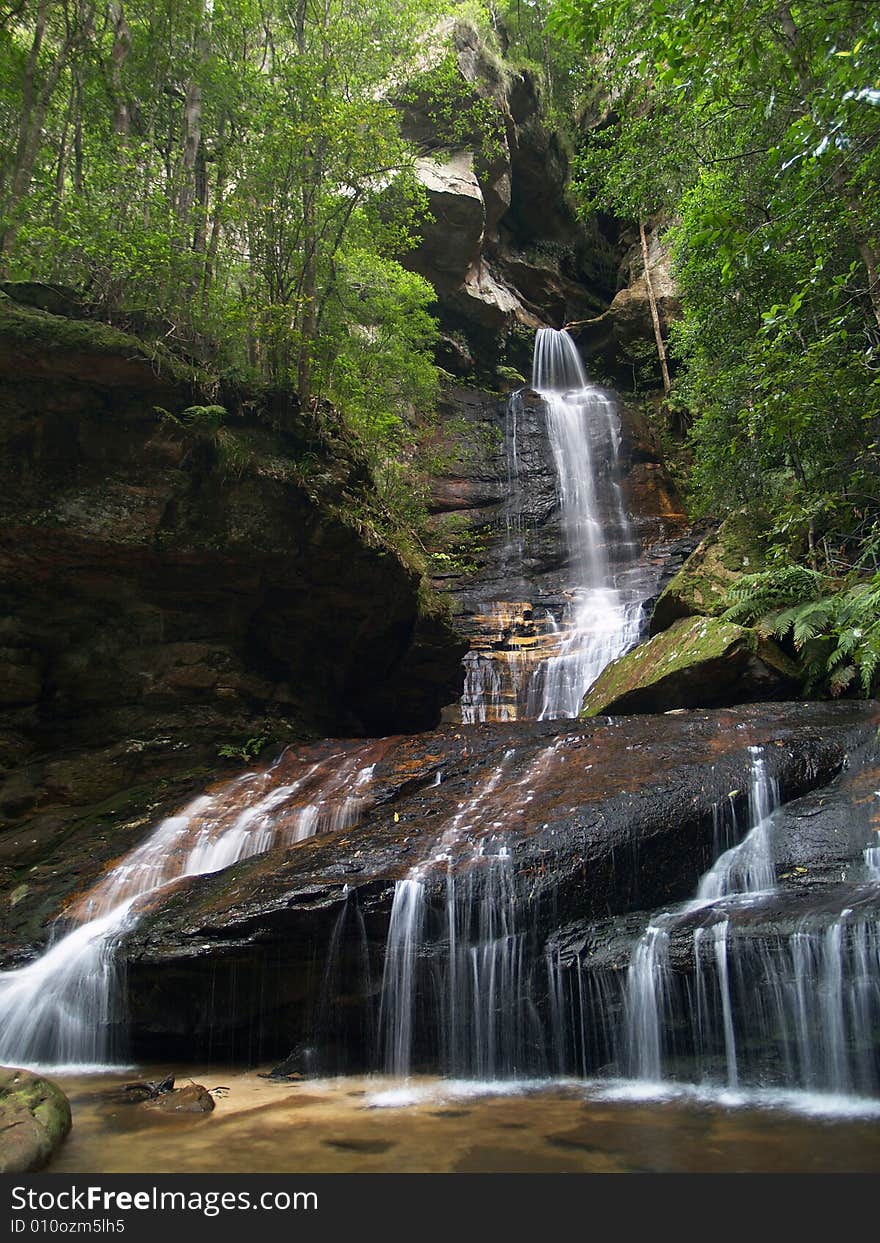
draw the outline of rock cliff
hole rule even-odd
[[[282,394],[203,393],[187,368],[110,328],[22,307],[5,296],[0,304],[0,575],[3,619],[0,643],[0,864],[9,897],[6,925],[37,924],[48,914],[40,895],[84,884],[107,858],[118,854],[188,782],[201,785],[225,765],[217,753],[225,748],[239,766],[268,742],[335,732],[375,733],[428,727],[459,689],[462,645],[415,567],[386,535],[385,515],[359,452],[328,411],[319,425]]]

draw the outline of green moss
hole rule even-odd
[[[0,1173],[22,1173],[43,1167],[71,1128],[71,1110],[67,1098],[55,1083],[26,1071],[0,1068]]]
[[[680,618],[696,616],[720,616],[727,606],[727,594],[732,584],[744,574],[753,573],[763,567],[765,554],[760,529],[750,515],[738,513],[727,518],[716,532],[701,543],[674,578],[668,584],[658,599],[652,618],[651,629],[654,633],[663,630]]]
[[[196,384],[200,378],[194,370],[175,358],[159,344],[150,346],[137,338],[98,321],[71,319],[16,303],[5,294],[0,294],[0,336],[21,348],[47,350],[85,351],[106,356],[118,355],[128,360],[140,360],[172,382],[190,385]]]
[[[702,666],[709,672],[722,661],[734,666],[738,660],[756,656],[773,671],[792,682],[797,682],[798,672],[794,665],[774,643],[762,639],[751,629],[705,617],[679,619],[667,630],[633,649],[607,667],[586,694],[580,715],[588,718],[612,710],[625,697],[637,694],[647,699],[655,687],[661,700],[664,683],[669,691],[676,686],[676,675],[688,673],[693,680]],[[711,699],[714,688],[709,685],[707,698]],[[666,710],[663,705],[655,710]]]

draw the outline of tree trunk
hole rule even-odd
[[[197,55],[192,77],[186,86],[183,117],[182,175],[178,203],[178,214],[181,221],[187,221],[197,196],[197,169],[201,148],[203,115],[201,86],[198,80],[198,73],[208,56],[210,43],[209,28],[210,18],[203,0],[199,7],[199,28],[196,33],[195,43]]]
[[[25,65],[22,82],[22,106],[10,185],[3,206],[6,213],[12,213],[29,192],[42,139],[46,116],[62,73],[77,43],[90,37],[92,30],[92,8],[85,5],[77,15],[78,20],[68,27],[65,39],[41,76],[39,62],[44,43],[52,0],[41,0],[37,8],[33,39]],[[8,254],[17,232],[16,223],[10,222],[0,235],[0,255]]]
[[[649,267],[649,260],[647,242],[644,222],[640,220],[639,225],[639,230],[644,269],[644,275],[662,377],[664,393],[669,394],[671,385],[667,362],[666,353],[658,310]]]
[[[114,32],[114,39],[111,55],[110,77],[114,106],[113,131],[125,140],[129,139],[131,126],[131,112],[122,86],[122,68],[131,48],[131,33],[127,24],[122,3],[109,4],[108,9]]]

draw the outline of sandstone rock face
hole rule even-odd
[[[600,315],[578,326],[578,340],[587,354],[597,354],[609,360],[626,358],[634,344],[654,342],[654,329],[644,262],[640,241],[624,233],[620,243],[630,242],[629,250],[625,253],[618,270],[618,288],[608,308]],[[681,306],[677,287],[671,268],[671,258],[660,237],[660,225],[650,225],[646,228],[648,253],[648,272],[663,334],[665,339],[673,322],[681,316]]]
[[[676,621],[667,631],[637,646],[607,667],[587,692],[581,713],[586,716],[663,712],[681,708],[713,707],[795,696],[800,682],[797,668],[773,642],[759,637],[753,630],[708,618],[693,618]]]
[[[0,1068],[0,1173],[9,1174],[38,1170],[46,1164],[71,1129],[70,1105],[61,1090],[51,1081],[24,1070]]]
[[[416,163],[417,177],[427,192],[430,216],[423,229],[422,249],[430,253],[433,268],[461,283],[478,261],[486,222],[486,207],[482,191],[473,170],[473,156],[471,152],[457,151],[431,158],[421,158]]]
[[[526,389],[515,398],[516,408],[511,411],[507,398],[463,386],[450,386],[442,397],[435,447],[443,466],[434,481],[431,500],[433,537],[431,566],[434,585],[449,596],[458,630],[477,648],[491,644],[506,627],[505,617],[532,610],[539,616],[546,610],[561,613],[570,587],[558,494],[558,478],[546,429],[546,410],[538,395]],[[641,544],[647,577],[658,576],[688,521],[664,467],[662,455],[653,433],[637,410],[625,404],[621,408],[620,473],[625,508],[632,516],[633,533]],[[544,640],[551,637],[541,632],[535,656],[545,654]]]
[[[440,323],[449,343],[441,353],[442,364],[457,375],[482,374],[492,376],[499,361],[521,368],[528,366],[531,337],[536,327],[601,315],[614,295],[616,267],[620,259],[615,237],[581,226],[566,198],[567,159],[557,138],[542,124],[539,84],[529,72],[512,68],[489,51],[469,23],[450,19],[438,27],[435,44],[426,55],[426,69],[451,50],[461,82],[463,113],[475,101],[495,114],[494,134],[487,136],[485,124],[458,134],[455,146],[439,135],[432,98],[412,86],[401,103],[404,133],[424,151],[416,172],[428,194],[429,217],[422,229],[422,242],[404,261],[431,281],[437,292]]]
[[[525,944],[537,946],[573,919],[596,921],[686,900],[713,856],[716,805],[732,800],[743,812],[754,746],[761,746],[768,771],[787,800],[828,782],[877,727],[877,704],[762,705],[669,716],[621,718],[613,723],[584,721],[448,727],[422,736],[390,741],[373,769],[370,805],[358,825],[238,864],[222,873],[184,881],[141,920],[124,947],[134,1044],[140,1053],[179,1050],[193,1058],[210,1042],[215,1055],[266,1057],[312,1041],[328,995],[338,999],[343,1046],[369,1063],[390,911],[396,882],[419,864],[426,888],[427,920],[443,940],[447,868],[455,867],[458,888],[478,911],[482,892],[492,895],[499,841],[509,853],[509,892]],[[426,934],[424,954],[438,952]]]
[[[5,296],[0,304],[0,478],[0,685],[4,686],[0,734],[0,869],[17,902],[3,905],[7,935],[27,920],[34,932],[51,911],[41,904],[60,872],[72,889],[82,884],[188,784],[204,785],[224,764],[217,751],[249,744],[236,763],[254,755],[269,737],[281,740],[332,732],[380,732],[431,726],[460,686],[463,645],[422,587],[421,576],[379,533],[371,518],[372,481],[343,428],[319,432],[280,395],[259,411],[233,392],[219,395],[229,414],[220,430],[185,419],[182,411],[205,401],[180,363],[149,357],[141,343],[102,325],[73,321],[16,306]]]

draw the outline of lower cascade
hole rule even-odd
[[[778,897],[772,854],[773,819],[780,797],[760,749],[754,748],[745,817],[738,817],[732,799],[716,807],[716,842],[726,844],[700,882],[694,899],[653,919],[632,949],[628,972],[597,970],[587,954],[560,952],[552,937],[545,944],[527,914],[528,900],[501,839],[482,848],[462,874],[449,864],[456,833],[447,833],[434,854],[397,885],[389,932],[381,1002],[384,1069],[399,1076],[435,1064],[450,1076],[484,1079],[565,1075],[656,1084],[673,1081],[728,1088],[777,1087],[843,1095],[880,1095],[880,1068],[876,1036],[880,1015],[880,886],[875,847],[866,848],[856,884],[797,921],[791,933],[769,932],[759,917]],[[470,822],[491,814],[491,781],[461,813]],[[439,897],[429,898],[425,881],[434,869]],[[505,780],[500,768],[492,782]]]
[[[346,749],[334,749],[325,757],[301,760],[286,752],[265,773],[248,773],[208,795],[196,798],[178,814],[162,821],[150,836],[101,879],[86,896],[66,911],[59,926],[74,926],[59,936],[40,959],[19,969],[0,974],[0,1063],[60,1066],[103,1065],[121,1053],[113,1041],[123,1019],[118,1007],[119,991],[115,962],[117,944],[137,919],[139,906],[177,879],[214,872],[282,843],[295,844],[321,831],[344,828],[354,823],[363,809],[367,783],[384,746],[381,741]]]

